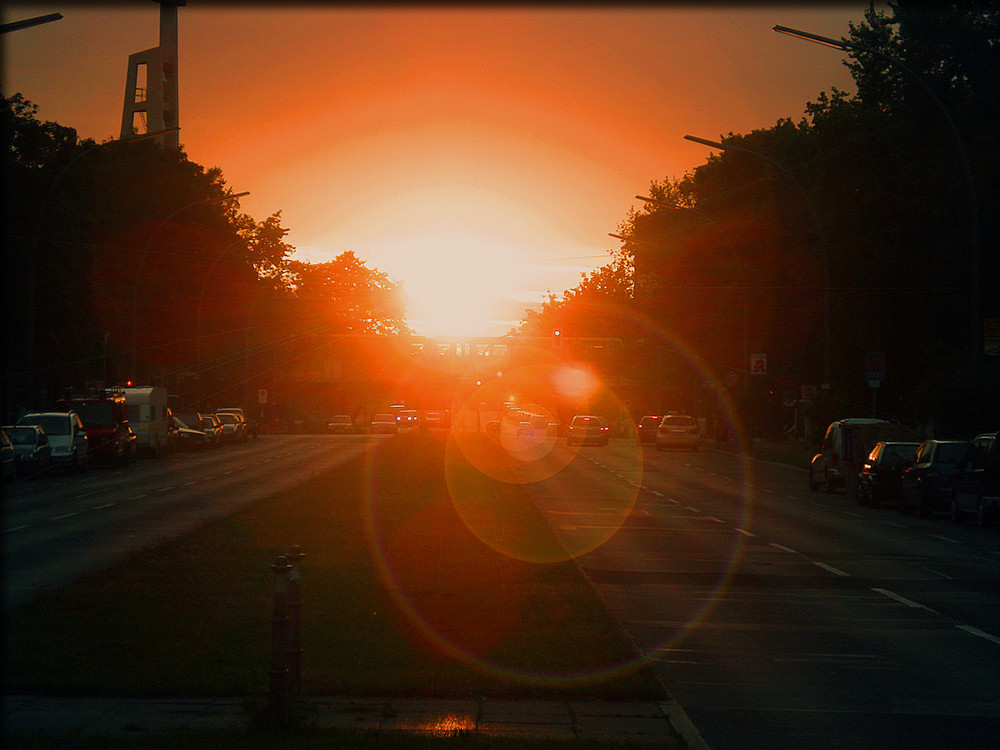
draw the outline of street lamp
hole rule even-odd
[[[801,194],[816,226],[823,262],[823,305],[824,309],[823,362],[823,380],[822,387],[827,390],[830,386],[830,284],[829,253],[826,236],[812,200],[798,179],[781,164],[765,154],[743,147],[730,145],[685,134],[684,139],[723,151],[729,150],[748,153],[764,160],[777,168],[794,184]]]
[[[137,329],[137,318],[139,282],[145,258],[156,235],[163,226],[178,214],[192,207],[203,204],[223,202],[239,198],[250,194],[248,190],[243,192],[219,197],[202,199],[179,208],[162,220],[152,232],[141,255],[138,263],[134,285],[134,295],[132,313],[133,323],[131,361],[131,377],[136,377]]]
[[[731,251],[739,269],[743,288],[743,364],[740,369],[747,368],[749,371],[749,335],[748,312],[748,291],[745,272],[741,259],[735,248],[722,228],[714,219],[695,206],[688,208],[683,208],[642,195],[635,195],[636,199],[670,210],[677,211],[691,210],[704,219],[713,224],[723,237],[727,245]]]
[[[829,47],[843,52],[862,51],[875,55],[905,71],[909,75],[925,90],[941,111],[947,123],[959,154],[969,195],[971,220],[970,221],[971,248],[970,271],[971,275],[970,296],[970,331],[972,359],[974,366],[978,360],[979,340],[979,275],[980,267],[978,198],[970,163],[964,141],[949,110],[922,76],[901,60],[878,49],[844,39],[838,40],[775,24],[773,31]]]

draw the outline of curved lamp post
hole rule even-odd
[[[823,380],[822,387],[827,390],[830,386],[830,305],[829,252],[825,233],[813,202],[803,186],[795,176],[781,164],[765,154],[743,147],[725,144],[685,134],[684,139],[723,151],[738,151],[750,154],[762,159],[777,168],[794,184],[801,194],[816,226],[823,262],[823,306],[824,310],[823,361]]]
[[[967,150],[956,124],[949,110],[922,76],[901,60],[878,49],[859,44],[845,39],[837,40],[775,24],[773,31],[815,43],[845,52],[860,51],[872,54],[902,69],[918,83],[937,105],[945,118],[959,155],[969,195],[971,220],[970,225],[971,254],[970,265],[971,282],[970,293],[970,331],[972,360],[974,365],[978,360],[979,336],[979,282],[980,260],[979,237],[979,215],[978,198]]]
[[[192,207],[204,204],[222,202],[239,198],[250,194],[248,190],[243,192],[219,197],[208,198],[193,202],[176,210],[162,220],[152,232],[140,257],[134,284],[134,293],[132,313],[133,322],[132,335],[131,368],[132,377],[136,377],[137,329],[138,325],[137,318],[139,283],[145,258],[155,237],[161,228],[175,216]]]

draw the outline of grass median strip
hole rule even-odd
[[[9,613],[4,645],[5,693],[98,694],[137,696],[251,695],[266,690],[270,655],[272,562],[293,543],[302,547],[303,687],[307,695],[463,696],[631,699],[658,698],[661,690],[649,669],[614,669],[630,661],[630,646],[572,562],[537,563],[505,554],[470,531],[451,502],[445,477],[443,440],[434,435],[410,433],[382,442],[367,455],[172,542],[150,550],[112,568],[35,599]],[[518,486],[491,481],[466,464],[458,466],[459,482],[482,490],[484,506],[492,504],[496,535],[556,545],[546,521]]]

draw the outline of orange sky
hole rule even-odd
[[[398,7],[216,3],[191,0],[179,10],[180,142],[193,162],[220,167],[234,191],[251,191],[240,207],[259,221],[280,209],[298,258],[320,262],[348,250],[406,285],[412,325],[421,333],[501,335],[550,289],[558,293],[579,283],[580,273],[607,262],[612,233],[651,181],[681,176],[706,160],[710,150],[681,139],[688,133],[708,138],[772,126],[780,117],[801,118],[806,103],[832,87],[855,90],[840,53],[772,32],[776,23],[838,38],[863,18],[865,2],[778,6],[714,5],[515,7]],[[4,36],[3,93],[19,92],[39,106],[39,117],[76,128],[81,136],[101,140],[118,135],[128,55],[158,44],[158,5],[147,0],[107,4],[4,5],[3,22],[59,11],[64,19]]]

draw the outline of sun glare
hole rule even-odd
[[[407,300],[407,320],[418,335],[459,337],[481,335],[503,335],[513,324],[511,316],[520,314],[516,301],[524,284],[525,262],[548,248],[538,245],[538,220],[523,206],[490,191],[441,187],[416,190],[384,199],[377,209],[377,232],[359,242],[361,254],[375,266],[403,284]]]

